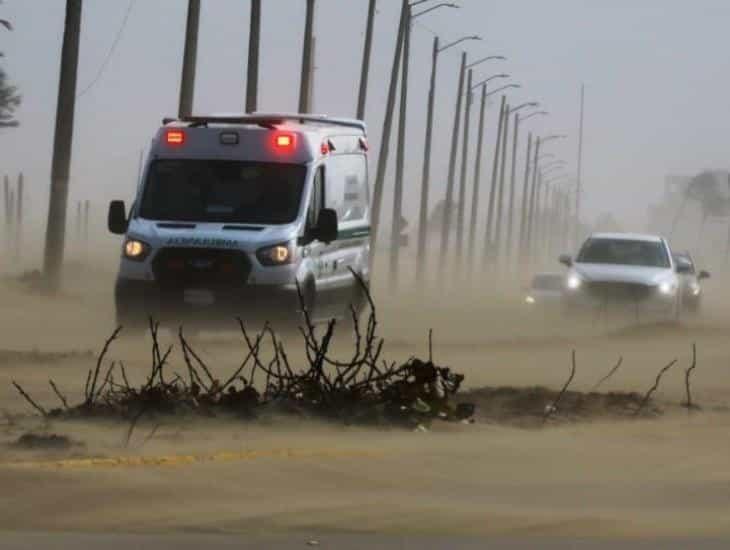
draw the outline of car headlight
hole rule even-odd
[[[149,254],[152,248],[146,243],[136,239],[127,239],[124,244],[123,251],[124,257],[130,260],[142,262]]]
[[[535,302],[535,300],[533,296],[528,295],[527,297],[526,295],[525,302],[528,304],[534,304]]]
[[[572,274],[567,278],[566,285],[569,290],[576,290],[581,287],[582,283],[581,279],[578,275]]]
[[[258,259],[263,266],[277,266],[290,264],[294,262],[295,258],[295,250],[291,243],[282,243],[260,249],[256,253]]]
[[[666,295],[670,295],[675,293],[676,289],[676,283],[669,281],[664,281],[659,286],[659,292]]]

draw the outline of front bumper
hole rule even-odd
[[[639,289],[631,289],[627,292],[623,289],[608,288],[597,291],[593,289],[579,288],[574,290],[566,289],[563,294],[563,303],[568,309],[601,310],[622,310],[634,312],[665,314],[669,315],[675,311],[677,302],[677,292],[667,294],[662,292],[656,287],[647,287]]]
[[[260,285],[214,286],[191,288],[160,285],[158,282],[118,278],[115,287],[115,297],[117,320],[120,324],[125,325],[145,323],[150,317],[159,321],[179,324],[218,323],[232,323],[239,317],[247,321],[279,321],[296,319],[300,308],[296,285]]]

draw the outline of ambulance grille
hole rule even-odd
[[[152,267],[155,278],[159,283],[167,287],[200,287],[241,286],[245,285],[251,270],[251,264],[245,253],[235,250],[171,247],[160,250],[152,262]]]

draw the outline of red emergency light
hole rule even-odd
[[[165,137],[165,141],[167,145],[174,147],[179,147],[185,144],[186,136],[184,130],[170,129],[166,131]]]
[[[289,151],[293,149],[295,145],[295,135],[291,133],[280,133],[275,133],[273,142],[276,149],[282,151]]]

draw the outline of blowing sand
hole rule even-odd
[[[572,389],[588,390],[623,356],[623,366],[601,389],[644,392],[650,387],[658,370],[675,357],[680,362],[663,380],[656,398],[668,411],[660,419],[633,421],[598,420],[533,430],[482,423],[470,425],[436,424],[430,432],[354,428],[291,420],[248,423],[208,420],[139,425],[128,449],[121,445],[128,427],[112,423],[55,422],[44,427],[10,384],[15,379],[43,403],[55,402],[47,380],[52,377],[73,401],[78,399],[95,352],[113,328],[111,298],[112,270],[85,270],[71,274],[65,294],[52,300],[27,291],[11,281],[0,285],[0,409],[8,414],[0,426],[0,530],[16,530],[145,533],[191,532],[269,535],[318,531],[391,534],[480,536],[484,535],[625,537],[730,535],[730,342],[730,308],[715,300],[699,318],[686,320],[679,326],[650,325],[631,328],[583,323],[570,326],[525,310],[517,297],[486,297],[468,291],[452,296],[437,292],[392,296],[385,288],[377,291],[381,335],[386,337],[386,356],[395,361],[428,354],[428,328],[434,328],[434,360],[465,374],[467,388],[504,385],[560,387],[569,374],[571,349],[577,352],[577,373]],[[67,434],[84,445],[64,452],[21,451],[7,444],[29,427]],[[232,333],[203,334],[197,345],[212,365],[230,370],[243,356],[239,335]],[[148,342],[127,339],[115,344],[109,357],[124,360],[132,376],[141,379],[149,363]],[[684,370],[690,363],[692,342],[698,345],[698,366],[693,378],[693,396],[704,410],[690,414],[677,406],[684,398]]]

